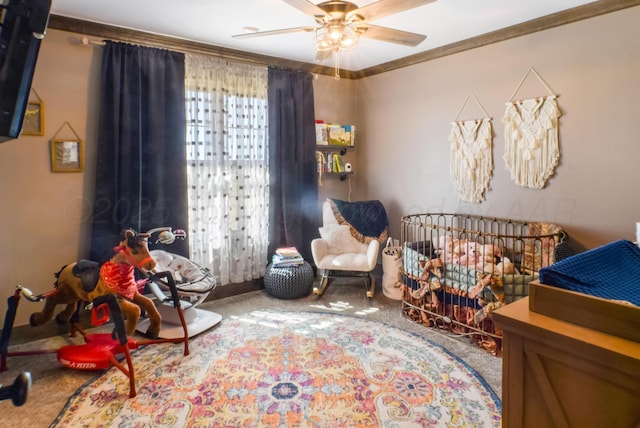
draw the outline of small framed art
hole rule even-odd
[[[42,101],[28,101],[25,111],[22,128],[22,135],[40,136],[44,135],[44,105]]]
[[[53,139],[55,140],[51,140],[51,154],[52,172],[83,172],[83,145],[82,140],[78,139],[72,140],[71,139],[59,140]]]

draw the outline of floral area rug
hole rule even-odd
[[[285,312],[256,311],[225,319],[215,328],[190,340],[190,356],[183,356],[183,346],[179,344],[150,345],[132,353],[136,377],[137,397],[129,399],[128,379],[115,368],[83,386],[69,401],[52,426],[203,427],[499,427],[501,423],[501,402],[482,378],[463,362],[438,345],[389,325],[355,317],[314,312]]]

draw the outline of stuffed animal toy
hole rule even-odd
[[[493,273],[498,271],[495,265],[501,260],[502,256],[502,250],[498,246],[491,244],[486,244],[479,246],[478,251],[479,255],[475,266],[476,270],[489,273]]]
[[[506,257],[502,257],[500,262],[495,265],[497,271],[502,275],[512,274],[516,273],[515,267],[513,263],[510,259]]]
[[[454,252],[454,248],[457,244],[458,240],[453,238],[450,234],[446,234],[439,237],[437,241],[436,247],[436,253],[439,257],[444,263],[449,263],[453,262]]]
[[[479,259],[480,255],[478,249],[478,244],[473,241],[461,240],[458,244],[456,249],[454,249],[454,255],[458,254],[457,255],[458,259],[458,264],[469,267],[474,267]]]
[[[138,234],[130,228],[122,232],[119,245],[114,248],[114,254],[111,259],[101,265],[95,262],[83,260],[64,266],[56,275],[55,290],[47,294],[45,305],[42,312],[33,313],[30,318],[31,325],[35,326],[43,324],[52,318],[56,305],[66,305],[65,309],[56,316],[56,321],[60,324],[67,323],[75,311],[79,301],[92,302],[96,297],[108,294],[116,294],[126,325],[126,335],[133,335],[139,319],[142,308],[149,317],[150,323],[147,335],[156,339],[160,331],[161,317],[153,301],[140,293],[140,289],[145,281],[135,281],[134,268],[151,271],[157,264],[148,252],[148,234]]]
[[[488,263],[480,262],[476,265],[476,270],[490,274],[501,275],[498,268],[496,264],[492,263]]]

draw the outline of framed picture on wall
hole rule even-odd
[[[79,172],[83,171],[83,145],[82,140],[78,139],[74,140],[67,139],[63,140],[55,140],[51,140],[51,154],[52,172]]]
[[[29,101],[25,110],[21,135],[27,135],[40,136],[44,135],[44,105],[42,101]]]

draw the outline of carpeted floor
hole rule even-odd
[[[360,284],[343,280],[328,287],[326,294],[319,298],[313,295],[292,301],[273,298],[263,291],[254,292],[243,295],[206,303],[202,307],[218,312],[226,319],[256,311],[283,312],[301,311],[317,313],[328,313],[365,320],[378,321],[409,334],[418,334],[420,341],[424,338],[441,346],[462,360],[473,372],[478,374],[494,392],[498,400],[501,394],[501,359],[493,356],[471,344],[465,339],[455,338],[427,329],[412,322],[402,315],[399,302],[388,299],[379,292],[373,300],[365,298],[364,288]],[[33,389],[26,404],[21,407],[13,407],[9,400],[0,403],[3,426],[22,426],[45,427],[51,425],[72,396],[84,384],[97,378],[99,374],[69,370],[59,367],[54,354],[41,356],[9,358],[8,371],[0,375],[0,382],[6,385],[12,382],[14,377],[22,370],[31,371],[33,378]],[[134,365],[136,361],[134,353]]]

